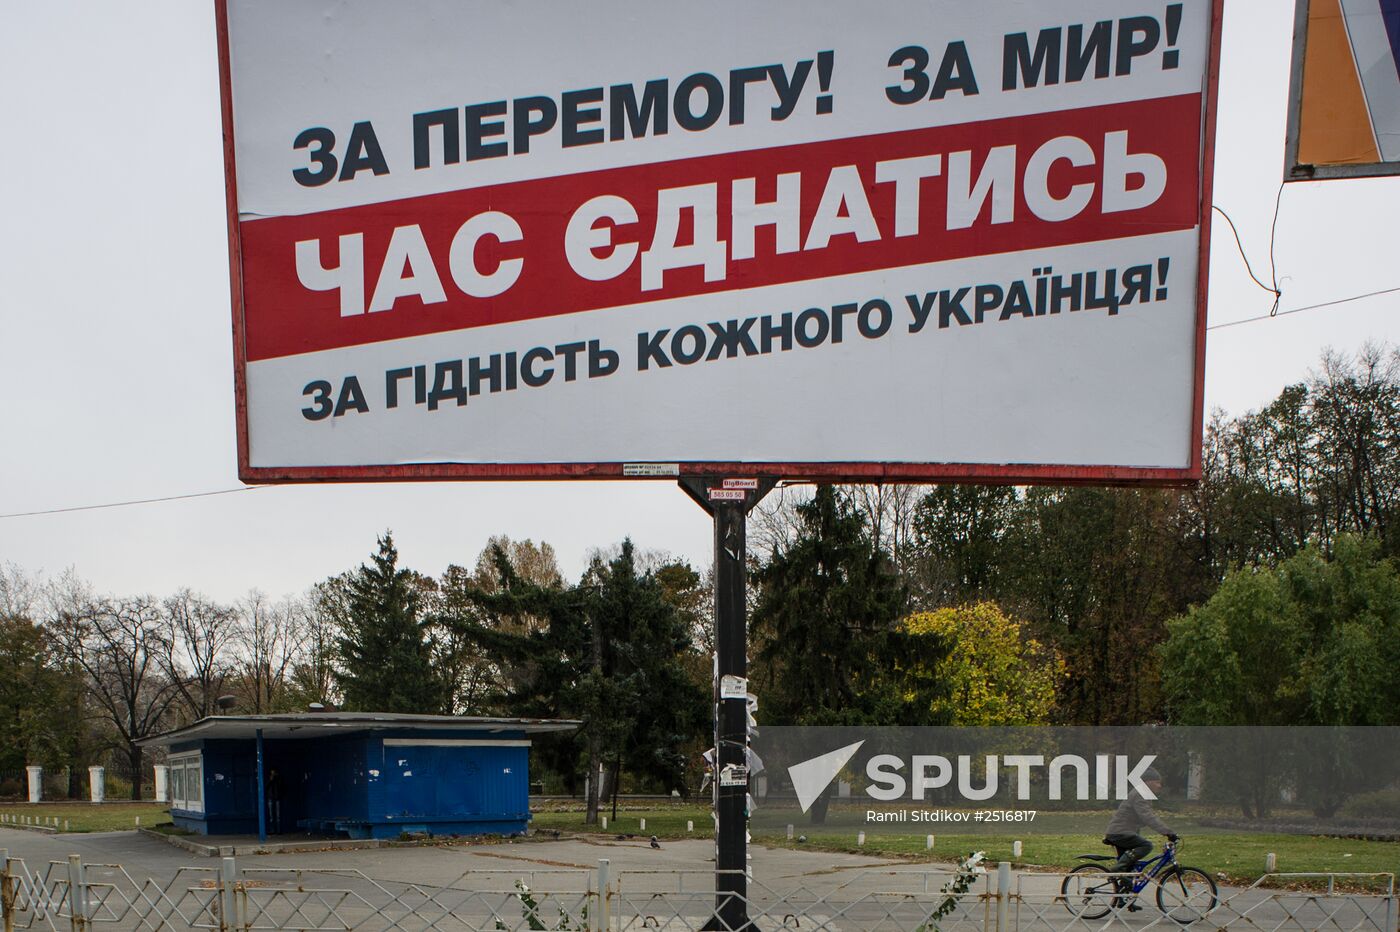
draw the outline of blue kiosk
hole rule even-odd
[[[201,834],[214,835],[309,833],[342,834],[355,839],[391,839],[407,832],[434,835],[523,834],[528,826],[528,760],[531,735],[576,730],[578,721],[341,712],[310,712],[255,716],[213,716],[143,741],[143,746],[168,748],[170,811],[176,826]]]

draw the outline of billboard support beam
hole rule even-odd
[[[714,805],[716,816],[716,840],[715,915],[701,928],[729,932],[752,928],[747,913],[747,800],[751,776],[747,772],[748,762],[746,544],[746,515],[777,484],[774,478],[745,481],[749,488],[729,488],[733,481],[708,478],[682,478],[679,483],[682,489],[713,517],[714,528],[716,659],[714,681],[715,724]],[[735,689],[735,682],[744,684],[742,689]]]

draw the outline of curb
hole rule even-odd
[[[224,845],[206,844],[191,840],[191,836],[169,835],[143,827],[136,831],[202,857],[221,857],[263,854],[290,853],[323,851],[328,849],[343,850],[374,849],[385,847],[386,843],[380,840],[324,839],[313,841],[242,845]]]
[[[222,857],[267,854],[319,852],[330,850],[354,850],[450,846],[454,843],[471,845],[471,841],[464,837],[450,840],[444,837],[405,841],[394,839],[323,839],[294,842],[282,842],[265,844],[221,845],[204,843],[192,839],[208,836],[183,836],[166,834],[142,826],[136,831],[201,857]],[[510,839],[510,843],[521,843],[555,841],[559,838],[532,836]],[[562,838],[569,839],[574,835],[564,834]]]

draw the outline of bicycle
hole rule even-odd
[[[1110,868],[1103,863],[1117,861],[1113,856],[1086,854],[1076,857],[1089,862],[1075,867],[1063,880],[1060,891],[1068,910],[1077,917],[1091,920],[1104,917],[1114,910],[1132,906],[1140,893],[1155,880],[1157,884],[1156,903],[1159,909],[1174,921],[1186,925],[1197,922],[1218,905],[1218,889],[1215,882],[1205,870],[1180,864],[1175,858],[1182,844],[1179,840],[1167,844],[1160,855],[1135,864],[1131,877],[1110,873]],[[1120,886],[1120,880],[1131,882]],[[1094,875],[1105,875],[1100,880]]]

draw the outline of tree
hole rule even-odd
[[[286,688],[289,702],[296,708],[305,708],[311,704],[334,705],[338,698],[335,692],[335,665],[339,638],[349,616],[350,572],[326,579],[314,586],[300,599],[305,611],[298,615],[299,628],[298,641],[300,648],[293,662]]]
[[[17,564],[10,562],[0,563],[0,619],[35,618],[41,600],[42,588],[39,581],[31,577]]]
[[[1011,726],[1048,724],[1055,707],[1057,690],[1065,675],[1065,663],[1056,653],[1023,634],[1022,625],[1002,612],[995,603],[982,602],[971,605],[913,614],[902,621],[905,629],[914,634],[937,635],[950,645],[948,654],[933,665],[920,664],[910,671],[911,676],[929,677],[947,690],[947,694],[936,697],[930,710],[932,718],[961,726]]]
[[[491,586],[478,585],[475,577],[463,571],[445,577],[438,624],[476,654],[483,669],[491,672],[480,679],[479,706],[497,714],[536,717],[580,716],[588,700],[583,680],[594,655],[594,643],[585,612],[584,594],[576,589],[541,584],[519,575],[505,549],[498,544],[489,548],[494,565]],[[567,739],[537,742],[532,752],[546,767],[560,774],[570,794],[580,789],[586,768],[580,765],[581,747],[599,745],[598,730],[588,725]]]
[[[1061,489],[1035,488],[1025,491],[1007,533],[997,599],[1040,640],[1061,653],[1069,670],[1056,718],[1065,723],[1099,725],[1137,724],[1162,718],[1156,646],[1166,637],[1165,619],[1184,610],[1197,587],[1192,555],[1181,539],[1181,498],[1172,492],[1083,488]]]
[[[703,730],[709,718],[707,692],[689,674],[683,659],[691,650],[691,621],[679,611],[655,572],[639,572],[632,541],[625,540],[617,557],[607,563],[595,562],[585,577],[586,616],[593,628],[595,659],[587,677],[598,697],[608,697],[607,708],[600,703],[592,711],[596,720],[614,719],[605,726],[610,739],[600,750],[613,766],[614,809],[622,767],[639,780],[655,781],[662,790],[685,786],[686,760],[681,748]]]
[[[165,628],[162,637],[160,659],[164,675],[176,685],[183,708],[190,720],[197,720],[215,713],[217,700],[230,673],[229,650],[234,639],[236,615],[232,609],[215,603],[185,588],[163,602],[162,613]]]
[[[996,596],[1001,570],[1015,565],[1004,558],[1003,543],[1008,534],[1017,503],[1016,491],[1008,486],[939,486],[919,500],[913,519],[915,544],[918,560],[915,583],[920,602],[932,608],[960,604]]]
[[[904,685],[893,674],[899,657],[920,656],[925,663],[937,663],[948,650],[940,637],[910,634],[897,625],[907,601],[906,591],[891,569],[884,553],[875,547],[864,524],[845,494],[823,485],[811,500],[796,507],[797,528],[792,542],[778,547],[771,559],[754,573],[757,595],[753,616],[756,672],[765,719],[784,724],[925,724],[931,703],[909,700]]]
[[[495,591],[502,585],[502,574],[498,555],[503,555],[509,562],[511,571],[521,579],[545,588],[563,588],[564,580],[559,568],[554,548],[546,541],[537,545],[530,539],[515,541],[506,535],[493,535],[480,553],[472,575],[474,583],[484,591]]]
[[[842,490],[847,494],[870,534],[874,548],[888,554],[896,571],[902,574],[908,572],[910,562],[917,557],[916,522],[919,504],[923,497],[923,489],[919,486],[891,484],[842,486]]]
[[[1329,539],[1327,524],[1336,531],[1369,534],[1387,542],[1400,500],[1400,352],[1369,343],[1352,357],[1329,351],[1323,357],[1322,370],[1310,381],[1312,418],[1323,455],[1318,462],[1319,483],[1317,493],[1324,522],[1322,540]],[[1400,542],[1394,542],[1391,551],[1400,550]]]
[[[1162,649],[1163,679],[1174,722],[1191,725],[1391,725],[1400,723],[1400,680],[1393,672],[1400,667],[1400,575],[1381,555],[1379,541],[1342,534],[1329,561],[1318,547],[1309,547],[1274,567],[1255,565],[1232,572],[1206,603],[1169,622],[1170,637]],[[1266,816],[1276,795],[1278,748],[1259,747],[1253,757],[1259,771],[1239,774],[1235,785],[1244,814]],[[1300,787],[1320,815],[1329,815],[1377,769],[1346,766],[1334,770],[1329,778]]]
[[[162,731],[167,712],[180,695],[177,684],[162,672],[160,658],[164,652],[162,611],[159,603],[148,597],[90,599],[68,607],[50,628],[64,658],[84,673],[90,698],[106,722],[112,727],[126,756],[132,782],[132,800],[140,799],[144,753],[138,742]]]
[[[1187,725],[1386,725],[1400,723],[1400,679],[1393,674],[1400,666],[1400,578],[1375,539],[1344,535],[1337,540],[1332,560],[1312,546],[1273,568],[1252,565],[1230,574],[1208,602],[1169,622],[1170,637],[1162,649],[1164,682],[1175,721]]]
[[[513,541],[506,535],[492,535],[471,571],[456,565],[449,566],[433,590],[431,616],[454,620],[450,623],[432,623],[435,646],[434,660],[448,691],[448,706],[458,713],[482,714],[492,711],[502,681],[515,682],[528,674],[515,668],[515,663],[499,653],[493,656],[484,651],[466,620],[473,616],[478,623],[503,633],[524,636],[540,631],[547,621],[543,615],[489,613],[474,596],[500,593],[509,585],[528,584],[543,592],[562,591],[564,584],[552,546],[545,542]]]
[[[651,571],[660,589],[661,597],[675,608],[688,635],[690,647],[679,657],[691,679],[704,694],[712,692],[713,670],[713,659],[715,652],[713,574],[711,569],[703,576],[683,560],[668,560]]]
[[[675,572],[640,572],[633,543],[625,540],[611,560],[595,557],[578,586],[564,588],[548,575],[524,578],[501,543],[492,546],[492,571],[472,579],[459,578],[442,623],[476,646],[484,660],[501,672],[492,704],[501,711],[516,715],[578,717],[583,724],[571,740],[536,747],[573,788],[580,769],[590,776],[586,819],[595,823],[600,802],[599,767],[611,774],[614,789],[624,768],[635,778],[665,787],[684,785],[685,745],[698,735],[708,718],[706,694],[686,671],[692,621],[676,608],[677,592],[662,584],[662,576],[675,584]]]
[[[362,564],[349,583],[348,616],[337,645],[342,667],[335,674],[347,709],[378,712],[439,713],[444,709],[444,687],[432,664],[432,646],[428,639],[426,622],[420,617],[420,595],[416,574],[398,567],[398,555],[390,534],[386,532],[369,564]]]
[[[235,667],[239,690],[244,703],[254,714],[284,711],[290,707],[291,699],[287,689],[288,681],[300,652],[305,632],[305,606],[291,598],[274,604],[261,591],[254,589],[240,603],[237,615],[235,634],[239,649]]]
[[[795,508],[796,529],[790,543],[779,545],[769,561],[755,572],[757,594],[753,615],[753,630],[757,646],[750,680],[761,700],[760,708],[765,720],[782,724],[944,724],[933,717],[934,699],[943,686],[929,677],[899,677],[901,664],[937,665],[947,655],[947,644],[940,635],[910,633],[897,624],[907,603],[907,592],[846,495],[829,486],[821,486],[811,500]],[[814,824],[824,823],[830,797],[823,794],[809,812]]]
[[[80,699],[81,686],[53,661],[53,646],[43,629],[26,618],[0,614],[0,771],[17,771],[29,763],[41,763],[47,766],[66,761],[65,749],[74,727],[81,724],[83,718],[75,713],[75,701]]]

